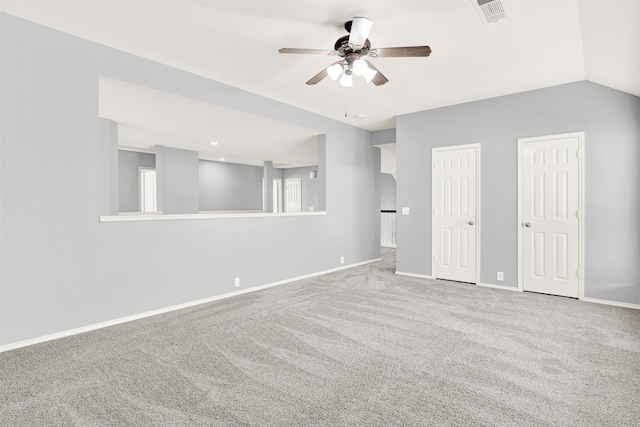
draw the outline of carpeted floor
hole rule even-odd
[[[294,426],[319,425],[406,426],[636,426],[640,425],[640,311],[587,303],[565,298],[497,290],[450,282],[439,282],[394,275],[394,250],[383,250],[383,261],[122,325],[0,354],[0,426],[262,426],[273,425]]]

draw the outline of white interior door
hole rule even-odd
[[[522,241],[521,256],[523,275],[523,290],[579,298],[580,242],[580,135],[564,136],[520,140],[521,212]]]
[[[301,178],[295,179],[289,179],[285,180],[285,208],[286,212],[296,212],[301,211]]]
[[[465,146],[438,148],[433,150],[434,165],[433,174],[433,250],[433,274],[436,278],[473,283],[477,281],[477,233],[478,172],[479,144]]]
[[[140,212],[157,212],[157,195],[156,172],[155,168],[143,167],[139,167],[139,208]]]

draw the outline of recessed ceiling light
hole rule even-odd
[[[215,141],[211,141],[210,144],[216,146],[214,145],[218,145],[218,142]]]
[[[222,158],[221,156],[220,161],[225,161],[226,160],[223,156]]]
[[[366,116],[363,114],[357,114],[352,116],[354,117],[352,118],[363,118]]]

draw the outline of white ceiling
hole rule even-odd
[[[559,0],[540,1],[506,0],[509,16],[497,23],[484,25],[470,0],[422,1],[202,1],[147,1],[52,0],[48,1],[1,1],[2,11],[271,98],[369,130],[393,129],[397,115],[514,93],[586,79],[640,96],[640,0],[613,1]],[[391,80],[379,88],[358,79],[352,88],[346,90],[328,78],[313,87],[303,83],[336,59],[328,56],[279,54],[278,49],[284,47],[331,49],[336,39],[346,34],[342,24],[356,15],[375,20],[369,37],[373,48],[428,44],[434,52],[427,58],[375,58],[370,61]],[[362,113],[365,118],[353,118]]]
[[[99,85],[99,116],[118,122],[118,142],[120,146],[151,151],[158,145],[197,151],[201,159],[218,160],[224,158],[226,162],[262,166],[265,159],[273,161],[275,167],[317,165],[317,131],[312,130],[224,108],[150,88],[102,76]],[[214,140],[218,145],[210,145]]]

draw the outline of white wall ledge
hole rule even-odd
[[[129,213],[117,215],[103,216],[98,217],[100,222],[119,222],[142,221],[188,220],[215,219],[244,218],[287,217],[322,216],[326,215],[326,211],[307,211],[288,213],[259,212],[253,211],[251,212],[231,212],[209,213],[187,214],[151,214]]]

